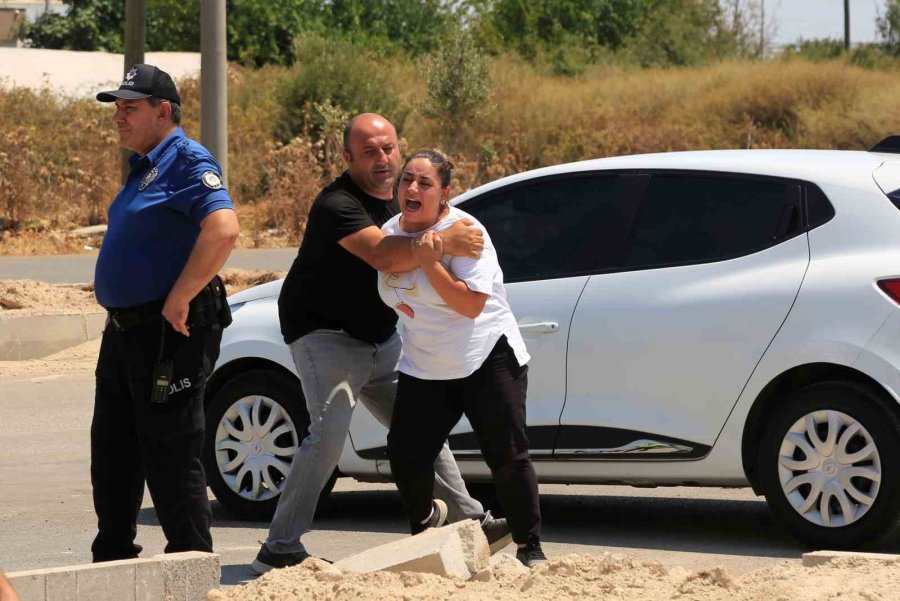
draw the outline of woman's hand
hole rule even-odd
[[[440,261],[443,251],[443,246],[441,238],[433,231],[429,231],[416,239],[413,245],[413,256],[420,266],[424,268],[431,266]]]

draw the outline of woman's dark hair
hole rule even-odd
[[[435,166],[436,171],[440,178],[442,189],[450,185],[454,166],[448,157],[439,150],[431,148],[424,148],[416,151],[406,159],[400,171],[401,175],[409,162],[414,159],[421,158],[425,158]]]

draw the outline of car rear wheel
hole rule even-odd
[[[243,519],[266,520],[271,518],[288,475],[294,453],[308,432],[309,419],[299,381],[285,374],[272,370],[254,370],[239,375],[228,381],[218,392],[206,408],[206,434],[204,458],[208,482],[216,497],[230,512]],[[320,505],[334,486],[337,475],[335,471],[320,494]]]
[[[759,450],[759,465],[762,488],[773,511],[800,540],[813,547],[832,549],[853,548],[891,535],[900,524],[900,422],[881,394],[859,383],[834,381],[816,384],[800,390],[787,397],[772,419],[762,438]]]

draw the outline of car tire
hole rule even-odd
[[[219,502],[231,513],[241,519],[254,521],[271,519],[290,467],[294,452],[308,432],[309,418],[299,380],[284,373],[273,370],[252,370],[234,377],[222,386],[206,408],[206,427],[204,451],[204,461],[208,483]],[[338,474],[336,469],[323,488],[319,500],[320,506],[331,492]]]
[[[765,430],[759,447],[758,464],[762,489],[773,512],[799,540],[815,549],[850,549],[891,536],[900,525],[900,419],[883,394],[868,386],[856,382],[828,381],[809,386],[787,396]]]

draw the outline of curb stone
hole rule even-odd
[[[813,567],[829,563],[835,560],[842,559],[859,559],[869,561],[885,563],[900,562],[900,555],[892,554],[833,551],[824,550],[802,554],[802,565],[805,567]]]
[[[42,358],[54,353],[99,337],[105,325],[106,313],[98,311],[85,313],[54,315],[18,315],[8,316],[0,314],[0,361],[10,361]]]
[[[196,552],[162,554],[146,559],[135,559],[8,573],[7,576],[23,601],[205,601],[209,590],[218,588],[221,575],[219,554]]]

